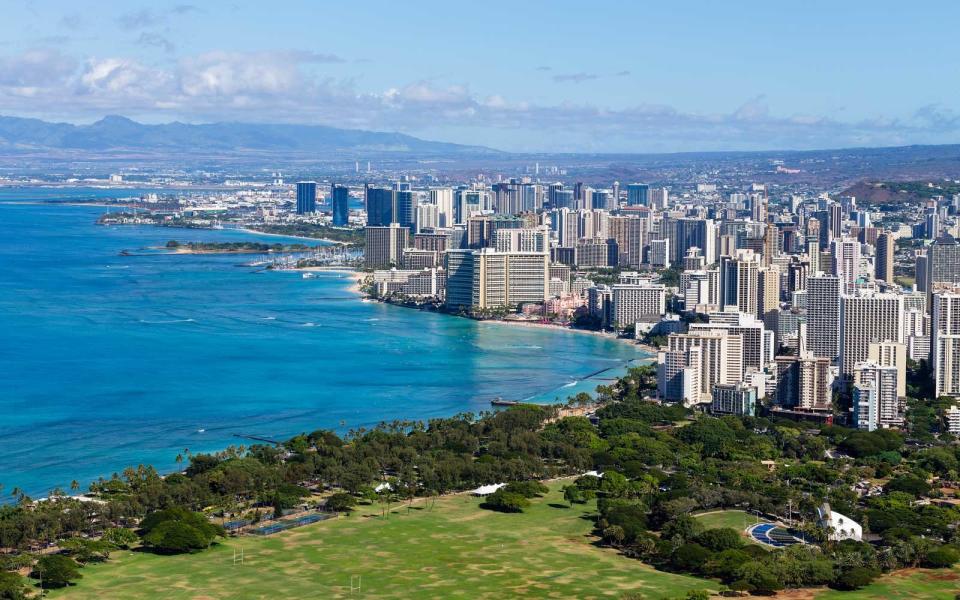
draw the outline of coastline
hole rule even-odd
[[[646,352],[650,352],[649,347],[638,343],[634,339],[616,337],[616,335],[606,332],[583,329],[579,329],[562,325],[550,323],[539,323],[531,321],[504,319],[490,319],[486,320],[477,320],[481,323],[492,323],[557,331],[579,334],[592,335],[632,346],[637,347]]]
[[[232,228],[229,229],[255,235],[306,240],[316,242],[321,242],[328,245],[347,245],[347,243],[345,242],[321,238],[293,235],[269,233],[245,227],[240,227]]]

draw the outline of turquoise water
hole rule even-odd
[[[100,227],[93,223],[104,208],[0,203],[0,481],[8,491],[15,485],[36,496],[76,479],[83,483],[142,462],[172,471],[178,452],[212,450],[250,441],[234,438],[235,433],[281,438],[319,428],[352,429],[400,418],[422,418],[488,410],[491,397],[554,399],[596,384],[574,383],[590,373],[645,356],[633,347],[595,336],[484,323],[362,301],[348,289],[352,279],[332,273],[305,280],[298,273],[260,272],[239,265],[252,256],[171,255],[119,256],[119,252],[181,240],[279,239],[231,231],[176,230],[128,226]],[[0,190],[0,202],[39,196],[29,191]],[[72,193],[60,189],[53,198]]]

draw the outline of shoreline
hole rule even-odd
[[[531,321],[504,319],[495,319],[479,320],[473,319],[481,323],[493,323],[497,324],[517,326],[578,334],[592,335],[598,337],[640,348],[642,351],[650,353],[649,347],[645,347],[634,340],[629,338],[622,338],[610,333],[606,332],[583,329],[579,329],[563,325],[548,323],[539,323]]]
[[[329,239],[304,236],[281,234],[269,233],[245,227],[231,227],[223,229],[238,231],[255,235],[275,237],[279,237],[297,239],[319,242],[329,245],[348,245],[348,243]]]

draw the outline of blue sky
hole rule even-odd
[[[636,152],[808,148],[959,142],[958,79],[960,39],[954,31],[960,12],[960,2],[595,2],[486,1],[482,2],[314,2],[288,1],[122,2],[78,0],[7,0],[0,26],[0,113],[86,123],[112,113],[150,122],[191,121],[297,122],[400,131],[428,138],[516,150]]]

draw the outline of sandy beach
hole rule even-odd
[[[280,237],[305,240],[330,245],[345,245],[345,242],[338,241],[321,238],[282,234],[267,233],[254,229],[239,227],[241,228],[233,228],[234,230],[257,235],[263,236]]]
[[[650,347],[639,344],[635,340],[627,338],[620,338],[608,332],[572,328],[567,326],[550,323],[540,323],[531,321],[511,320],[491,320],[477,321],[481,323],[497,324],[513,326],[547,329],[554,331],[566,332],[575,334],[590,335],[601,337],[633,346],[637,346],[646,351],[651,352]]]
[[[357,271],[351,268],[345,267],[325,267],[319,266],[317,267],[300,267],[286,270],[298,272],[321,272],[347,274],[352,276],[352,284],[348,286],[347,290],[358,295],[362,295],[360,285],[364,277],[365,273]]]

